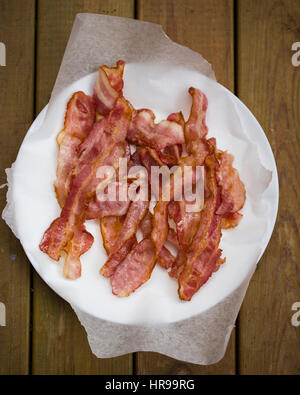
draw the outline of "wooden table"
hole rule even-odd
[[[98,359],[90,352],[85,332],[69,305],[52,291],[32,269],[19,243],[4,222],[0,223],[0,249],[1,253],[0,274],[0,301],[6,305],[6,326],[0,326],[0,374],[244,374],[300,374],[300,328],[291,324],[292,304],[300,301],[300,203],[300,183],[299,170],[300,142],[299,138],[300,112],[300,68],[292,65],[292,44],[300,40],[300,0],[52,0],[0,0],[0,41],[6,45],[6,67],[0,67],[1,184],[6,182],[5,170],[14,161],[21,143],[32,121],[48,101],[72,26],[76,13],[89,12],[113,15],[160,23],[172,39],[199,52],[213,65],[218,81],[239,96],[261,123],[272,147],[278,167],[280,184],[280,204],[277,222],[271,241],[253,277],[223,360],[212,366],[200,366],[177,361],[159,354],[142,352],[104,360]],[[5,205],[5,189],[1,189],[1,211]]]

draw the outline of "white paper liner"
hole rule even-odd
[[[149,326],[137,325],[120,325],[93,317],[72,306],[87,333],[90,346],[94,354],[100,358],[108,358],[139,351],[148,351],[157,352],[187,362],[204,365],[215,363],[223,358],[239,310],[255,267],[254,265],[242,284],[229,296],[217,305],[194,317],[166,325]],[[99,341],[102,336],[103,340]]]
[[[75,21],[53,92],[48,106],[38,118],[23,142],[17,160],[7,172],[8,182],[7,204],[2,216],[21,242],[30,260],[43,279],[58,293],[70,303],[86,330],[92,351],[97,357],[106,358],[137,351],[155,351],[184,361],[202,364],[213,364],[222,358],[250,279],[271,235],[276,217],[278,201],[278,182],[275,162],[266,138],[257,122],[245,107],[231,94],[213,82],[214,74],[210,65],[198,54],[171,41],[159,25],[122,18],[88,14],[78,14]],[[68,95],[82,86],[88,90],[92,87],[93,75],[87,76],[96,70],[100,64],[114,65],[119,58],[126,61],[124,94],[137,108],[148,107],[155,111],[158,119],[166,117],[166,113],[183,109],[184,115],[188,115],[190,103],[187,92],[190,83],[199,84],[208,96],[209,105],[207,116],[209,135],[217,137],[218,148],[227,149],[234,154],[237,167],[246,186],[247,200],[243,211],[244,217],[238,228],[223,232],[221,245],[228,260],[189,303],[180,302],[176,294],[176,286],[160,268],[155,269],[151,279],[125,301],[112,296],[109,285],[100,280],[109,310],[98,311],[94,295],[85,294],[89,275],[96,281],[91,262],[99,255],[100,238],[96,239],[93,247],[82,260],[86,271],[80,280],[72,283],[62,278],[61,268],[38,250],[38,242],[43,232],[59,212],[52,187],[55,176],[56,148],[55,137],[61,126]],[[28,172],[36,173],[36,164],[40,164],[40,191],[25,178]],[[30,206],[33,194],[39,193],[44,202],[40,212],[36,201]],[[188,80],[182,92],[179,84],[172,86],[172,80]],[[101,261],[96,261],[94,267],[96,274],[101,265]],[[166,286],[166,294],[158,293],[161,286]],[[140,82],[147,92],[136,87]],[[38,218],[31,220],[34,209]],[[165,297],[174,292],[173,299]],[[245,266],[241,272],[238,263]],[[91,225],[93,236],[96,228]],[[170,314],[165,314],[169,307]],[[21,195],[24,202],[20,203]]]

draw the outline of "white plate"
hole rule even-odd
[[[166,117],[169,113],[182,110],[187,120],[192,100],[187,92],[190,85],[201,89],[207,96],[208,100],[207,123],[210,136],[216,137],[218,149],[228,149],[235,157],[234,165],[238,170],[247,190],[247,199],[243,210],[244,218],[236,229],[224,230],[221,245],[227,260],[221,267],[197,293],[189,303],[180,301],[177,294],[177,283],[159,266],[155,267],[150,280],[127,298],[118,298],[112,294],[109,280],[97,274],[106,258],[97,221],[87,221],[87,229],[96,237],[93,246],[82,258],[82,277],[75,281],[65,279],[62,275],[62,262],[57,263],[40,251],[38,246],[44,232],[60,212],[55,196],[53,185],[55,177],[57,154],[56,136],[62,127],[66,105],[73,92],[81,90],[88,94],[92,93],[96,73],[91,74],[72,84],[60,94],[48,112],[46,121],[43,125],[46,112],[46,106],[31,126],[21,146],[14,169],[14,178],[12,186],[12,197],[15,204],[15,209],[17,233],[28,257],[39,274],[53,290],[66,300],[83,311],[97,317],[114,322],[130,324],[155,324],[178,321],[202,312],[222,300],[241,284],[252,266],[259,260],[269,241],[276,219],[278,203],[278,179],[275,161],[268,141],[262,129],[254,117],[241,101],[225,88],[216,82],[193,71],[187,71],[180,68],[170,68],[132,64],[127,64],[125,70],[124,79],[125,83],[124,94],[136,108],[151,108],[159,120]],[[264,188],[271,175],[272,178],[265,191]]]

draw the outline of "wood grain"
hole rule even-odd
[[[300,247],[299,238],[300,216],[300,184],[298,159],[300,154],[299,132],[300,116],[300,67],[294,67],[291,62],[292,53],[291,48],[293,42],[299,41],[300,33],[300,3],[296,0],[279,1],[271,0],[243,0],[238,2],[237,14],[238,20],[238,95],[249,107],[260,122],[271,144],[276,159],[280,183],[280,202],[277,223],[269,246],[258,266],[250,285],[240,315],[239,348],[239,370],[241,374],[300,374],[300,333],[299,328],[291,326],[292,304],[300,300]]]
[[[187,46],[203,55],[213,66],[217,80],[231,90],[234,91],[234,75],[233,34],[234,30],[233,21],[233,1],[223,0],[189,0],[185,1],[177,0],[138,0],[137,17],[142,20],[161,24],[170,38],[179,43]],[[235,334],[233,331],[225,357],[219,363],[208,366],[202,366],[181,362],[157,353],[138,353],[136,359],[137,374],[235,374]]]
[[[0,149],[1,177],[0,184],[6,183],[5,168],[10,167],[15,160],[20,145],[33,119],[34,67],[34,35],[35,13],[35,0],[29,0],[22,2],[14,2],[7,0],[0,0],[0,41],[6,45],[6,67],[0,67]],[[0,276],[0,301],[6,305],[6,326],[0,326],[0,374],[27,374],[29,370],[30,274],[30,265],[19,242],[4,222],[0,220],[0,249],[1,253]],[[2,188],[0,196],[1,213],[6,203],[6,188]]]
[[[67,303],[56,295],[36,274],[34,280],[34,309],[33,332],[33,374],[132,374],[132,354],[110,359],[98,359],[92,354],[88,344],[86,334],[75,314]],[[56,0],[40,0],[38,4],[37,77],[37,103],[36,112],[40,111],[49,99],[76,13],[83,12],[90,12],[129,17],[134,17],[134,0],[109,0],[105,1],[85,0],[70,0],[66,1]]]

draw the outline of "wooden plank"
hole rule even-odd
[[[291,61],[292,53],[291,48],[293,43],[299,41],[300,33],[300,4],[298,0],[275,1],[271,0],[244,0],[238,2],[238,95],[253,112],[261,124],[271,144],[276,159],[280,182],[280,203],[276,227],[269,245],[250,284],[240,315],[240,328],[239,369],[241,374],[300,374],[300,329],[291,325],[292,303],[300,301],[300,286],[299,281],[300,259],[299,229],[300,225],[300,181],[298,172],[299,166],[298,160],[300,153],[299,133],[300,113],[300,67],[294,67]]]
[[[138,0],[137,15],[139,19],[161,24],[170,38],[179,43],[187,46],[203,55],[213,66],[218,81],[233,91],[234,87],[233,27],[233,1],[223,0],[189,0],[185,1],[177,0]],[[137,353],[137,374],[235,374],[235,335],[233,331],[225,357],[219,363],[208,366],[202,366],[180,362],[168,357],[155,353]]]
[[[92,354],[88,344],[86,334],[75,314],[67,303],[56,295],[36,274],[34,280],[34,311],[33,334],[33,373],[38,374],[132,374],[132,354],[110,359],[98,359]],[[39,112],[48,101],[57,74],[76,13],[83,12],[90,12],[129,17],[134,17],[134,0],[105,0],[101,1],[87,0],[70,0],[66,1],[56,0],[40,0],[38,4],[37,93],[37,112]]]
[[[7,181],[4,169],[10,167],[16,156],[21,143],[33,119],[34,65],[34,37],[35,15],[35,0],[29,0],[22,2],[14,2],[7,0],[0,0],[0,41],[6,45],[6,67],[0,66],[0,110],[1,154],[0,158],[1,168],[1,185]],[[20,244],[5,223],[0,221],[0,248],[1,254],[0,277],[0,302],[6,305],[6,326],[0,326],[0,374],[27,374],[29,370],[30,281],[30,265]],[[1,213],[6,203],[6,187],[1,192]]]

